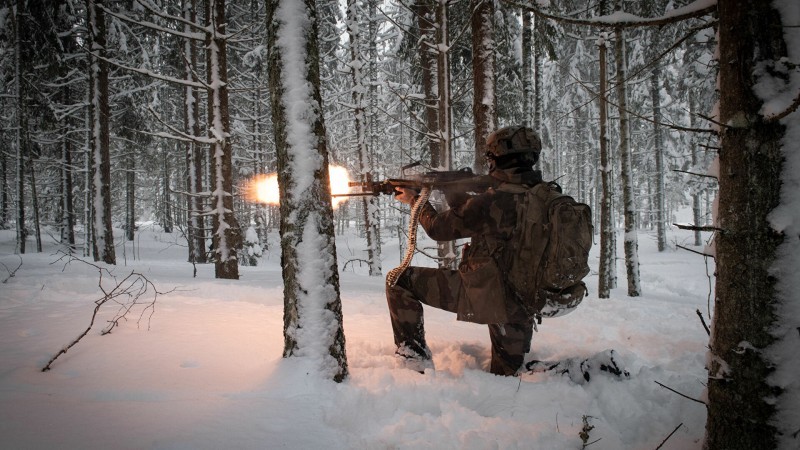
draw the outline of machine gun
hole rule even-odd
[[[392,195],[396,194],[395,188],[400,187],[412,188],[420,191],[424,189],[442,191],[446,194],[466,194],[470,192],[481,193],[493,185],[493,178],[485,175],[475,175],[469,167],[451,171],[433,171],[411,174],[407,173],[410,169],[422,165],[418,162],[401,167],[402,178],[391,178],[380,181],[375,181],[370,173],[363,174],[361,181],[349,182],[349,186],[359,191],[343,194],[338,194],[334,196],[364,196],[371,195],[376,196],[381,194]]]

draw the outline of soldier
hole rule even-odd
[[[465,246],[458,270],[409,266],[392,287],[387,286],[387,298],[397,351],[396,356],[402,366],[421,372],[433,367],[430,351],[425,341],[422,304],[457,313],[458,320],[488,325],[492,351],[490,373],[501,375],[515,375],[522,365],[525,355],[530,349],[533,321],[518,303],[515,292],[503,277],[508,254],[514,247],[512,237],[516,222],[518,195],[489,188],[486,192],[471,197],[461,193],[445,193],[451,209],[438,213],[428,202],[419,213],[419,222],[432,239],[440,241],[471,238],[471,242]],[[529,127],[513,126],[497,130],[488,136],[486,156],[490,175],[498,187],[503,182],[532,186],[543,181],[540,172],[533,169],[541,150],[541,140]],[[396,199],[407,204],[413,204],[419,192],[409,188],[397,188]]]

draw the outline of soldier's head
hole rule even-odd
[[[520,126],[511,126],[501,128],[493,132],[487,137],[486,156],[490,172],[496,169],[529,168],[537,163],[542,146],[540,138],[531,128]]]

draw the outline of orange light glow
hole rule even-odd
[[[255,175],[248,183],[245,190],[245,196],[247,201],[267,204],[272,205],[279,205],[279,191],[277,177],[277,173],[272,173]]]
[[[277,173],[269,173],[255,176],[250,180],[245,188],[245,197],[247,201],[267,204],[272,205],[278,205],[280,198],[277,177]],[[344,194],[350,192],[349,183],[350,179],[346,168],[339,166],[329,166],[329,174],[332,194]],[[333,197],[332,204],[334,208],[347,199],[347,197]]]

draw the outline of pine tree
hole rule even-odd
[[[776,290],[776,283],[783,277],[796,278],[796,274],[786,270],[776,272],[774,267],[779,245],[786,239],[796,240],[797,236],[785,236],[770,225],[769,214],[780,204],[784,166],[783,141],[787,129],[775,118],[765,117],[762,112],[764,101],[754,91],[761,77],[772,78],[769,83],[787,83],[789,76],[781,61],[787,55],[780,19],[770,0],[752,1],[733,0],[719,3],[719,69],[721,144],[719,155],[719,203],[716,224],[722,231],[715,236],[716,260],[716,297],[710,346],[708,390],[708,413],[705,448],[712,449],[777,449],[779,438],[784,441],[782,448],[797,447],[796,417],[775,422],[782,389],[769,380],[776,370],[769,348],[782,335],[796,342],[796,328],[779,331],[778,324],[785,318],[778,315],[779,296],[794,295]],[[785,434],[782,439],[775,423],[790,422],[793,430],[780,429]]]

